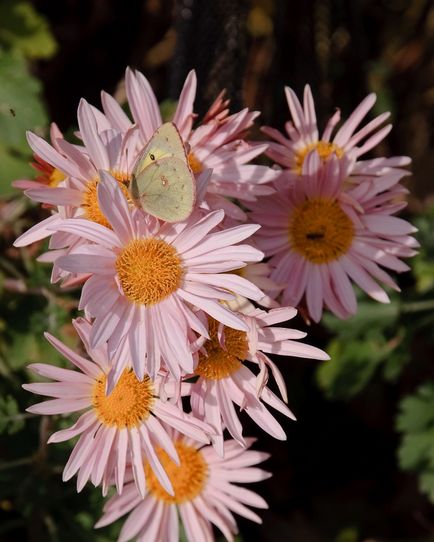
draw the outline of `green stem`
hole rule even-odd
[[[406,303],[402,304],[401,309],[402,313],[412,313],[425,311],[434,309],[434,299],[429,299],[431,300],[419,301],[410,303]]]
[[[0,463],[0,471],[14,468],[19,467],[23,465],[27,465],[32,463],[34,459],[33,457],[24,457],[26,458],[22,458],[12,461],[8,462]]]

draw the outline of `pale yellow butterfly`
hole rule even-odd
[[[142,207],[144,211],[156,217],[169,222],[181,221],[187,218],[192,211],[196,195],[196,182],[192,171],[189,165],[184,143],[175,125],[171,122],[167,122],[157,129],[146,146],[140,154],[133,169],[130,187],[130,194],[135,203]]]

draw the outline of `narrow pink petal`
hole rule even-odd
[[[122,493],[124,482],[126,462],[127,457],[128,443],[128,431],[125,427],[118,430],[116,450],[116,458],[115,475],[116,487],[118,494]]]
[[[205,524],[205,522],[200,520],[200,516],[191,503],[187,501],[179,505],[178,507],[188,540],[194,542],[198,541],[209,542],[213,540],[210,528],[210,526]]]
[[[342,259],[342,264],[345,270],[355,283],[371,297],[376,300],[382,303],[389,303],[390,299],[386,293],[369,275],[363,268],[362,266],[356,264],[351,258],[344,256]]]
[[[23,247],[28,245],[34,242],[39,241],[54,234],[51,228],[58,224],[61,220],[61,219],[58,213],[57,213],[50,216],[37,224],[18,237],[13,244],[16,247]]]
[[[99,134],[97,121],[94,112],[89,104],[83,99],[81,99],[78,109],[78,122],[81,136],[85,144],[87,150],[93,162],[98,169],[110,169],[110,163],[106,147],[103,144]]]
[[[311,316],[314,321],[317,322],[321,319],[323,303],[323,297],[320,272],[325,272],[324,268],[320,268],[316,265],[312,265],[307,268],[309,273],[306,290],[306,300],[308,309]]]
[[[80,372],[73,370],[60,368],[52,365],[36,363],[28,365],[28,369],[39,375],[67,383],[73,386],[76,384],[87,385],[93,385],[94,379]]]
[[[92,451],[94,442],[94,431],[88,430],[81,435],[68,460],[63,471],[62,480],[66,481],[73,477]]]
[[[135,233],[132,218],[131,211],[127,201],[123,193],[115,179],[108,173],[104,171],[100,171],[100,177],[101,181],[98,185],[97,189],[99,206],[104,215],[108,220],[120,240],[122,244],[126,244],[133,238]]]
[[[180,464],[178,454],[174,445],[173,441],[166,431],[162,425],[155,416],[151,415],[146,421],[146,426],[150,433],[153,439],[157,442],[158,446],[164,449],[171,459],[178,465]]]
[[[340,261],[333,261],[328,263],[330,280],[333,285],[333,288],[342,304],[347,311],[352,314],[355,314],[357,310],[357,300],[352,286],[347,274],[344,269]]]
[[[79,411],[89,407],[89,398],[75,399],[54,399],[32,405],[26,409],[29,412],[43,415],[64,414]]]
[[[236,414],[231,398],[227,396],[224,384],[224,380],[218,382],[216,387],[219,406],[223,420],[228,430],[234,439],[236,440],[243,446],[246,444],[242,435],[242,425]]]
[[[107,248],[120,247],[121,243],[115,233],[101,225],[85,219],[68,219],[66,220],[58,220],[48,228],[52,231],[60,231],[73,234],[101,245]]]
[[[151,442],[146,425],[141,425],[140,430],[144,451],[147,460],[154,473],[162,486],[170,495],[174,496],[174,491],[171,482],[158,457]]]
[[[86,374],[95,379],[99,377],[101,373],[101,369],[94,363],[84,358],[76,353],[71,349],[65,345],[58,339],[47,332],[44,335],[45,337],[55,349],[64,356],[70,361],[77,367]],[[48,373],[42,374],[40,371],[40,364],[36,364],[31,368],[37,366],[36,370],[44,376],[48,376],[50,377]],[[56,373],[60,375],[64,373]]]
[[[77,399],[88,398],[90,407],[90,397],[92,388],[92,384],[86,383],[76,383],[72,384],[69,382],[62,382],[48,383],[44,382],[40,383],[23,384],[22,387],[28,391],[40,395],[63,399]]]
[[[211,212],[195,223],[185,229],[174,239],[173,244],[180,253],[184,253],[202,241],[203,238],[215,227],[220,224],[224,217],[224,212],[220,210]]]
[[[101,484],[102,478],[107,465],[110,454],[114,454],[115,452],[112,448],[113,443],[115,439],[117,428],[115,427],[105,427],[101,429],[102,433],[104,430],[104,436],[102,439],[102,445],[98,454],[92,475],[92,481],[96,486]]]
[[[75,437],[82,433],[88,429],[94,424],[98,424],[99,423],[95,416],[94,411],[89,411],[80,416],[76,423],[70,427],[66,429],[58,431],[52,434],[48,440],[48,444],[54,443],[63,442],[70,439]]]
[[[173,121],[178,128],[183,138],[186,138],[189,134],[191,127],[193,111],[193,105],[196,93],[197,81],[196,75],[194,70],[191,70],[186,79],[182,91],[181,91],[178,103],[173,119]]]
[[[68,176],[78,177],[80,176],[80,172],[77,166],[64,157],[47,142],[32,132],[28,131],[26,134],[28,143],[37,156],[43,159],[44,161],[58,169]]]
[[[126,542],[136,537],[152,516],[154,515],[158,502],[152,498],[148,498],[135,506],[123,525],[117,542]]]
[[[126,114],[118,103],[113,96],[102,90],[101,95],[101,100],[104,112],[111,124],[116,128],[122,132],[126,132],[131,126],[131,122]]]
[[[238,275],[228,273],[220,274],[201,274],[187,273],[186,279],[212,285],[218,288],[223,288],[232,292],[235,292],[250,299],[257,300],[261,299],[265,294],[250,281]]]
[[[137,428],[133,427],[129,429],[129,433],[131,454],[131,458],[135,482],[139,491],[140,495],[144,498],[146,494],[146,486],[144,470],[143,463],[143,455],[141,449],[140,438],[140,434]]]
[[[185,252],[183,256],[187,259],[212,251],[231,245],[235,244],[246,239],[255,233],[261,226],[253,224],[248,224],[231,228],[215,233],[210,234],[204,241],[197,246]]]
[[[64,206],[69,205],[79,207],[82,201],[82,195],[80,191],[74,189],[62,187],[50,188],[44,188],[27,190],[26,195],[34,201],[40,202],[53,205],[62,205]]]
[[[90,339],[90,343],[92,348],[96,348],[106,342],[115,329],[118,325],[122,315],[119,309],[115,311],[110,311],[95,319],[92,329]]]
[[[74,273],[95,273],[99,275],[114,275],[115,271],[114,267],[115,259],[114,255],[105,256],[75,253],[68,255],[59,257],[56,261],[56,264],[62,269]]]
[[[188,293],[181,289],[178,290],[178,295],[195,306],[203,310],[215,319],[232,328],[244,331],[248,331],[248,327],[246,323],[234,313],[215,301],[204,298]]]
[[[126,69],[126,91],[130,108],[135,121],[138,125],[145,141],[149,141],[155,131],[162,123],[161,117],[157,101],[150,85],[144,75],[139,72],[135,72],[128,68]]]
[[[345,145],[352,135],[354,131],[359,124],[373,106],[376,100],[376,95],[373,93],[371,93],[359,104],[350,116],[344,123],[338,131],[335,136],[333,142],[337,145],[341,147]]]

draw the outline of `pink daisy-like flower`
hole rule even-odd
[[[285,87],[286,96],[292,119],[286,123],[285,127],[288,138],[272,127],[262,127],[263,132],[276,141],[270,143],[266,154],[276,162],[284,167],[290,178],[295,178],[301,174],[304,161],[309,153],[315,149],[323,162],[331,156],[335,156],[340,159],[345,156],[355,162],[385,138],[392,128],[391,124],[381,127],[391,114],[388,112],[381,114],[360,129],[357,128],[376,102],[376,94],[370,93],[356,108],[333,136],[333,132],[341,117],[339,108],[328,122],[320,137],[318,129],[315,108],[310,86],[306,85],[304,90],[303,105],[299,101],[294,91],[290,87]],[[408,157],[395,157],[396,164],[403,165],[409,162]]]
[[[390,302],[388,296],[376,281],[382,282],[395,290],[400,290],[384,268],[399,272],[408,270],[408,266],[399,260],[397,256],[412,255],[417,244],[410,235],[417,229],[402,219],[390,215],[402,206],[389,203],[400,193],[398,182],[402,175],[393,169],[378,178],[344,189],[344,184],[348,177],[348,161],[333,156],[321,167],[319,154],[313,150],[307,157],[303,166],[303,181],[290,186],[280,188],[274,195],[262,198],[260,202],[248,204],[252,211],[251,219],[263,226],[254,240],[270,259],[269,264],[274,268],[270,276],[276,283],[285,285],[281,298],[281,304],[297,306],[305,295],[308,310],[314,322],[320,320],[324,305],[341,318],[354,314],[358,308],[351,280],[375,300],[384,303]]]
[[[192,410],[197,417],[206,421],[215,429],[216,436],[212,436],[212,441],[218,453],[223,453],[223,428],[227,428],[234,439],[244,446],[245,441],[242,435],[242,426],[235,409],[234,404],[243,410],[265,431],[277,439],[284,440],[286,436],[284,430],[264,405],[271,406],[291,419],[296,419],[288,408],[266,385],[270,368],[283,398],[287,400],[286,388],[281,372],[265,353],[325,360],[330,357],[320,349],[295,341],[307,335],[297,330],[279,327],[268,327],[273,324],[289,320],[298,312],[290,307],[271,310],[267,312],[254,308],[246,314],[240,314],[248,326],[248,332],[228,328],[210,318],[209,325],[210,339],[203,344],[199,353],[199,362],[194,373],[198,378],[189,391]],[[243,362],[247,360],[260,366],[260,373],[257,377]]]
[[[117,542],[126,542],[134,538],[139,542],[151,541],[168,542],[179,542],[179,514],[189,542],[210,542],[214,541],[213,524],[217,527],[228,541],[233,541],[238,529],[233,512],[257,523],[262,523],[261,518],[248,507],[253,507],[263,509],[268,507],[264,499],[252,491],[235,484],[257,482],[269,478],[271,474],[255,466],[268,458],[269,454],[240,447],[237,442],[230,440],[224,443],[224,459],[218,456],[210,446],[203,447],[199,444],[174,434],[174,445],[180,458],[179,467],[162,450],[157,453],[166,470],[174,489],[174,496],[169,495],[160,484],[147,464],[147,495],[143,500],[133,484],[127,485],[122,495],[112,497],[104,507],[104,514],[94,527],[100,528],[109,524],[126,514],[130,513],[122,528]],[[255,439],[246,439],[247,448],[252,445]]]
[[[189,149],[188,159],[194,173],[198,174],[207,169],[212,169],[213,173],[208,188],[207,201],[212,209],[223,208],[227,214],[239,219],[245,219],[243,211],[226,198],[235,198],[242,200],[254,201],[257,196],[269,194],[275,190],[267,184],[276,179],[279,173],[266,166],[250,164],[252,160],[264,152],[269,147],[267,143],[251,145],[243,139],[260,112],[250,112],[247,108],[232,115],[228,115],[228,101],[224,101],[223,94],[218,97],[202,121],[196,128],[192,129],[194,117],[193,107],[197,83],[195,72],[191,71],[185,81],[173,119]],[[156,98],[149,83],[142,73],[127,68],[125,84],[128,101],[134,120],[139,129],[142,145],[145,146],[155,131],[163,123]],[[125,131],[131,127],[131,123],[117,102],[108,93],[102,93],[102,102],[105,115],[117,129]]]
[[[130,368],[125,368],[110,396],[106,394],[107,377],[110,370],[106,347],[92,348],[89,341],[90,324],[80,318],[73,323],[81,337],[91,360],[79,355],[50,334],[46,333],[47,340],[79,370],[65,369],[45,364],[32,364],[28,367],[38,375],[52,379],[57,382],[24,384],[25,389],[34,393],[55,398],[30,406],[27,411],[43,415],[68,414],[84,410],[74,425],[50,435],[49,443],[62,442],[80,435],[63,472],[63,481],[69,480],[78,472],[77,491],[81,490],[89,479],[96,486],[102,484],[105,494],[110,480],[114,477],[118,493],[122,492],[127,461],[131,461],[135,483],[142,497],[146,492],[146,482],[143,461],[145,457],[153,472],[166,491],[173,495],[173,489],[168,475],[155,449],[163,449],[174,462],[180,464],[178,455],[166,428],[171,427],[202,443],[208,443],[209,439],[206,434],[211,428],[191,415],[185,413],[169,401],[160,400],[160,393],[165,399],[178,393],[178,385],[170,381],[163,382],[159,377],[153,380],[147,376],[142,381],[138,380]]]
[[[224,218],[224,211],[215,211],[204,216],[194,213],[185,222],[174,224],[163,224],[138,209],[131,209],[119,186],[108,173],[103,172],[98,188],[99,206],[113,229],[109,229],[97,223],[78,219],[66,220],[55,228],[82,237],[93,243],[57,260],[59,267],[71,272],[91,273],[91,277],[83,287],[80,306],[94,320],[90,340],[94,348],[108,341],[109,354],[115,365],[114,376],[115,380],[123,370],[124,348],[129,349],[134,369],[140,379],[146,372],[153,376],[159,371],[161,358],[174,376],[179,380],[182,369],[188,373],[195,371],[191,341],[197,340],[193,332],[208,338],[206,323],[192,310],[192,306],[230,327],[247,331],[247,326],[241,318],[221,304],[221,300],[233,299],[236,293],[252,299],[260,299],[265,294],[244,278],[228,272],[241,267],[247,262],[260,261],[263,256],[262,252],[248,245],[237,244],[253,234],[259,227],[250,224],[210,233]]]
[[[15,240],[15,246],[23,246],[52,235],[54,230],[48,228],[65,218],[79,217],[86,218],[99,224],[110,226],[97,204],[97,188],[100,169],[110,171],[127,195],[132,170],[137,156],[137,132],[132,129],[124,135],[101,121],[102,114],[82,99],[78,108],[78,122],[81,136],[85,146],[81,148],[71,144],[62,138],[52,137],[53,146],[31,132],[27,134],[29,144],[37,156],[65,175],[65,180],[58,186],[49,186],[30,187],[25,192],[27,196],[36,201],[54,206],[58,210]],[[71,246],[76,238],[70,235],[56,234],[51,244],[51,248],[57,249]]]

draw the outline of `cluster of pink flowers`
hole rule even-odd
[[[79,145],[68,142],[53,124],[50,143],[32,133],[27,134],[40,177],[14,182],[30,198],[50,209],[50,216],[23,234],[14,244],[20,247],[49,237],[49,250],[38,259],[52,264],[52,280],[66,287],[82,287],[79,308],[84,314],[72,322],[84,348],[79,354],[48,333],[47,340],[76,367],[70,370],[44,364],[31,364],[30,370],[53,381],[24,385],[30,392],[53,398],[31,406],[28,411],[43,415],[81,413],[74,424],[51,435],[49,442],[61,442],[79,436],[62,474],[65,481],[76,475],[78,492],[90,481],[106,495],[112,485],[116,490],[96,527],[102,527],[130,512],[118,540],[178,541],[179,515],[189,541],[213,540],[213,524],[230,541],[238,531],[233,512],[260,523],[261,518],[248,507],[267,508],[261,496],[235,483],[258,482],[270,474],[255,466],[269,457],[265,453],[249,449],[255,440],[244,435],[241,416],[247,415],[271,436],[284,441],[287,435],[269,408],[295,420],[287,405],[286,387],[280,370],[267,354],[327,360],[325,352],[300,341],[306,333],[278,325],[295,317],[299,305],[315,322],[320,320],[324,306],[343,319],[357,312],[352,281],[381,303],[389,300],[380,283],[399,289],[387,270],[401,272],[408,268],[399,258],[413,255],[416,247],[412,226],[393,215],[403,207],[401,179],[407,174],[405,157],[359,160],[383,138],[391,127],[380,128],[387,115],[382,115],[355,131],[376,100],[372,94],[365,99],[331,139],[340,114],[333,115],[320,139],[310,89],[306,87],[303,107],[290,89],[286,91],[292,118],[286,125],[287,138],[271,127],[262,129],[274,142],[252,143],[243,139],[259,113],[246,110],[230,115],[227,102],[221,94],[199,124],[192,109],[197,85],[194,71],[188,75],[172,120],[186,145],[189,165],[195,176],[197,199],[191,215],[182,222],[166,223],[146,213],[130,199],[129,184],[137,157],[163,122],[150,84],[141,73],[126,70],[126,89],[132,120],[109,94],[102,93],[102,111],[82,100],[78,109]],[[272,167],[250,163],[264,151],[277,164]],[[279,395],[267,386],[271,375]]]

